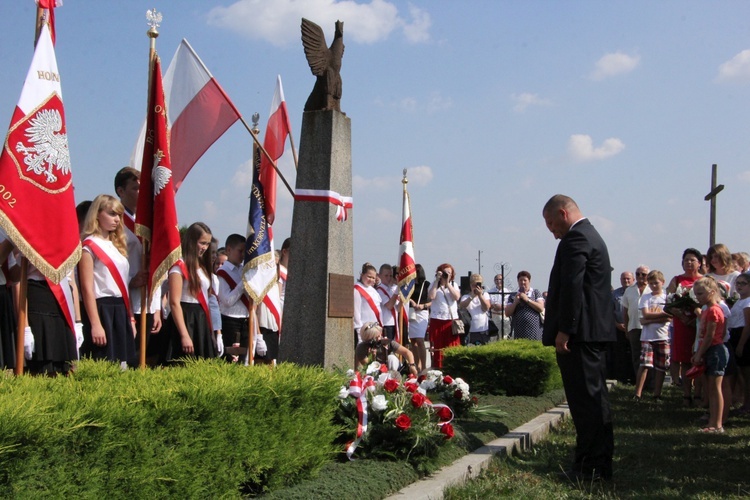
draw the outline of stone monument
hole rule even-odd
[[[303,42],[310,67],[318,79],[303,116],[291,235],[291,242],[284,308],[282,336],[279,359],[305,365],[352,367],[354,359],[353,306],[353,236],[351,206],[352,172],[350,119],[340,111],[341,82],[338,71],[343,53],[343,23],[336,22],[336,39],[329,50],[321,30],[315,23],[302,19]],[[330,61],[325,64],[326,71],[321,76],[322,59],[338,57],[333,76]],[[310,33],[316,33],[318,38],[311,42]],[[328,86],[321,79],[339,84]]]

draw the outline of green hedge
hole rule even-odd
[[[54,378],[0,376],[0,491],[3,497],[37,498],[42,496],[88,498],[233,498],[266,492],[310,476],[340,451],[332,445],[340,430],[331,422],[342,377],[319,369],[283,364],[272,370],[266,367],[243,367],[215,361],[194,362],[187,366],[155,370],[122,372],[111,363],[83,361],[74,376]]]
[[[483,346],[450,348],[444,351],[443,372],[455,377],[460,377],[470,383],[472,393],[476,392],[494,394],[537,396],[549,391],[562,388],[562,380],[557,366],[554,348],[542,346],[541,342],[526,340],[510,340],[490,343]]]

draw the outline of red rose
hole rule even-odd
[[[407,414],[402,413],[395,419],[395,424],[397,428],[403,431],[408,430],[411,426],[411,421]]]
[[[417,380],[420,383],[426,379],[426,376],[424,375],[420,375]]]
[[[386,391],[391,393],[397,390],[399,386],[399,382],[397,380],[393,379],[387,379],[384,384],[384,388]]]
[[[474,405],[478,405],[478,398],[475,396],[474,395],[471,399],[472,404]]]
[[[424,395],[419,392],[415,392],[412,397],[411,400],[412,405],[416,408],[420,408],[424,403],[426,399]]]
[[[443,379],[443,383],[447,385],[448,385],[452,384],[454,380],[453,379],[451,376],[447,375],[445,375]]]
[[[459,389],[457,389],[454,393],[454,398],[459,399],[461,399],[463,394],[461,390]]]
[[[443,425],[442,425],[440,429],[440,432],[446,436],[446,439],[450,439],[455,436],[454,435],[454,429],[452,425],[448,423]]]
[[[447,407],[443,406],[438,409],[436,413],[438,417],[441,421],[445,421],[450,420],[451,416],[451,410]]]
[[[388,368],[386,364],[381,364],[379,370],[382,373],[386,373],[388,370]]]
[[[404,386],[408,392],[413,393],[415,393],[417,391],[418,387],[418,385],[414,383],[410,382],[406,382],[404,385]]]

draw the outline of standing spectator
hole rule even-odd
[[[450,264],[444,263],[436,268],[435,280],[429,288],[428,295],[431,302],[430,319],[428,328],[432,351],[432,369],[442,369],[443,349],[448,347],[460,345],[460,336],[452,334],[452,321],[459,318],[457,304],[460,297],[460,289],[454,280],[455,270]]]
[[[494,278],[494,286],[488,292],[490,296],[490,315],[493,322],[496,326],[498,331],[498,335],[500,339],[507,338],[510,334],[510,323],[509,319],[504,312],[506,300],[510,293],[504,286],[504,279],[502,274],[497,274]]]
[[[470,345],[474,344],[478,345],[487,343],[489,339],[489,318],[488,313],[490,306],[490,296],[484,289],[482,276],[478,274],[472,274],[470,278],[470,292],[460,298],[459,307],[468,311],[471,317],[469,332],[467,336],[466,344]]]
[[[693,311],[674,310],[673,317],[673,330],[671,352],[672,363],[678,365],[677,376],[682,379],[683,395],[683,406],[691,406],[693,401],[692,392],[692,381],[683,375],[692,367],[691,361],[696,333],[696,315]],[[702,263],[702,255],[697,249],[689,248],[683,252],[682,260],[683,274],[673,277],[667,288],[667,294],[673,294],[679,286],[685,289],[690,289],[696,281],[702,277],[699,271]],[[696,399],[700,397],[697,392]]]
[[[641,341],[641,362],[637,376],[637,383],[635,391],[635,399],[640,401],[648,372],[654,370],[656,371],[653,393],[654,400],[660,400],[664,379],[670,363],[670,351],[668,326],[671,319],[670,315],[664,312],[664,306],[666,302],[666,295],[663,290],[665,282],[664,275],[660,271],[654,270],[648,274],[648,283],[652,292],[644,294],[641,298],[640,306],[642,330]]]
[[[543,215],[547,227],[556,239],[560,239],[550,277],[543,341],[544,345],[555,346],[566,395],[576,431],[575,458],[571,468],[563,473],[564,478],[575,481],[588,481],[611,478],[614,440],[609,400],[605,377],[606,367],[606,343],[615,341],[612,326],[614,320],[611,304],[611,265],[606,245],[592,224],[583,216],[574,200],[564,195],[555,195],[544,206]]]
[[[361,342],[360,331],[361,327],[366,323],[371,322],[376,322],[382,325],[381,304],[380,296],[374,288],[377,278],[377,270],[373,265],[368,262],[363,264],[359,281],[354,286],[353,296],[354,298],[354,312],[353,321],[355,341],[355,345]]]
[[[740,385],[743,390],[743,403],[739,413],[750,414],[750,346],[746,345],[750,337],[750,272],[741,274],[734,282],[740,298],[733,306],[727,324],[730,331],[730,343],[734,348],[740,377],[743,381]]]
[[[431,303],[428,292],[430,286],[430,282],[426,281],[425,271],[421,264],[415,264],[416,278],[414,291],[410,299],[409,328],[410,349],[414,354],[414,358],[419,373],[425,372],[426,368],[426,356],[425,337],[427,330],[429,319],[429,310]]]
[[[709,402],[709,418],[707,426],[699,430],[704,433],[720,433],[724,431],[722,414],[724,407],[724,401],[721,387],[722,381],[729,357],[727,348],[724,343],[725,328],[726,324],[724,314],[718,303],[721,296],[718,283],[711,277],[703,277],[694,283],[694,294],[700,306],[707,306],[702,312],[700,318],[700,342],[698,350],[692,357],[692,365],[706,365],[705,372],[707,379],[707,390]]]
[[[512,331],[513,337],[517,339],[542,340],[543,317],[545,303],[541,291],[531,288],[531,276],[529,272],[521,270],[517,275],[518,291],[510,294],[508,299],[508,303],[505,307],[505,312],[511,319]]]
[[[248,321],[251,304],[250,299],[245,292],[242,280],[242,269],[246,238],[239,234],[231,234],[227,237],[224,248],[227,259],[220,266],[216,272],[218,283],[217,295],[221,313],[222,333],[222,339],[225,347],[234,347],[249,348],[249,328]],[[230,361],[236,359],[230,354],[225,357]]]
[[[707,276],[715,278],[726,290],[727,288],[730,298],[735,292],[734,282],[737,276],[741,273],[733,268],[732,255],[725,244],[715,244],[709,248],[706,254],[706,260],[708,268]]]
[[[378,275],[380,282],[376,288],[381,300],[381,308],[383,327],[383,334],[389,340],[394,340],[401,341],[396,338],[397,327],[397,312],[399,304],[398,299],[398,287],[394,279],[393,268],[390,264],[382,264]]]
[[[630,285],[623,294],[621,303],[622,305],[623,318],[627,331],[627,337],[630,347],[633,380],[635,383],[635,374],[638,370],[640,365],[640,355],[642,326],[640,320],[640,313],[639,302],[644,293],[651,293],[651,289],[648,287],[647,278],[649,271],[649,267],[645,265],[641,265],[636,269],[635,276],[635,284]]]
[[[635,383],[631,360],[631,347],[627,336],[628,330],[627,326],[628,322],[628,317],[624,314],[623,299],[625,292],[634,282],[634,274],[628,271],[626,271],[620,274],[620,282],[621,286],[612,292],[612,297],[615,320],[614,326],[617,340],[613,347],[613,353],[609,360],[611,364],[610,371],[614,378],[623,383]]]

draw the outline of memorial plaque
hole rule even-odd
[[[354,305],[353,302],[353,288],[354,280],[353,276],[329,273],[328,317],[333,317],[352,318]]]

